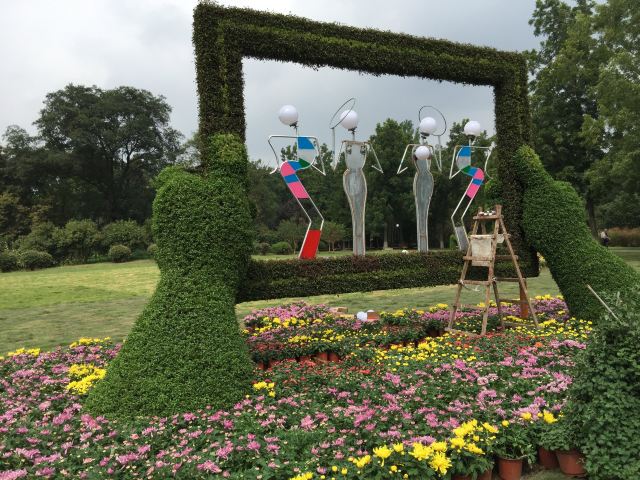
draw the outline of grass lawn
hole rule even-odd
[[[32,272],[16,272],[0,274],[0,354],[21,347],[40,347],[46,349],[73,341],[83,336],[98,337],[109,336],[116,340],[122,340],[152,294],[159,276],[155,261],[142,260],[122,264],[102,263],[98,264],[60,267]],[[437,303],[451,303],[455,292],[455,286],[439,286],[430,288],[405,289],[308,297],[305,301],[348,307],[350,312],[366,309],[383,310],[394,310],[405,307],[425,307]],[[529,292],[531,296],[545,293],[558,294],[558,289],[547,269],[543,269],[540,276],[529,280]],[[280,304],[297,299],[279,299],[238,304],[236,310],[241,318],[255,308]],[[640,248],[614,248],[628,263],[640,270]],[[469,303],[483,301],[481,292],[465,291],[463,301]],[[514,285],[504,283],[505,297],[511,297],[518,292]],[[553,480],[545,476],[535,480]],[[350,252],[336,252],[331,255],[346,254]]]

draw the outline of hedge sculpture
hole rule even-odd
[[[589,231],[584,207],[580,198],[570,184],[554,180],[545,170],[537,155],[530,147],[524,146],[519,149],[515,157],[514,167],[524,191],[522,225],[528,242],[544,256],[551,273],[564,296],[572,315],[578,318],[597,320],[603,312],[603,307],[587,289],[587,283],[598,293],[628,292],[636,285],[640,284],[640,275],[618,256],[596,242]]]
[[[245,270],[252,243],[252,223],[246,191],[246,152],[240,140],[232,135],[218,135],[208,149],[211,156],[204,176],[195,175],[173,168],[163,171],[158,181],[159,189],[154,203],[153,230],[157,245],[157,261],[162,275],[152,299],[134,325],[118,355],[109,366],[105,379],[97,385],[88,398],[88,407],[93,412],[119,418],[132,418],[138,415],[165,415],[194,410],[209,405],[218,408],[227,407],[242,398],[250,386],[250,377],[253,366],[235,316],[236,291]]]

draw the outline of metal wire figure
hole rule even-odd
[[[310,167],[325,175],[324,164],[319,161],[321,168],[316,167],[315,162],[319,159],[320,149],[318,139],[313,136],[300,136],[298,130],[298,113],[292,105],[286,105],[280,109],[279,115],[281,122],[294,128],[295,135],[269,135],[268,142],[276,158],[276,167],[270,173],[280,172],[287,186],[308,219],[308,225],[299,255],[299,259],[311,259],[316,257],[324,222],[324,218],[302,183],[297,173]],[[275,138],[295,140],[295,150],[297,160],[289,160],[281,162],[272,142]]]
[[[447,127],[446,120],[440,111],[434,107],[424,106],[419,109],[419,144],[407,144],[396,174],[401,174],[410,167],[402,167],[409,150],[416,170],[413,183],[413,188],[416,210],[417,242],[418,252],[428,253],[428,213],[434,186],[433,176],[431,172],[431,159],[435,158],[439,170],[442,171],[441,154],[441,137],[446,131]],[[430,108],[438,112],[443,120],[444,127],[438,134],[434,132],[439,131],[436,120],[431,117],[421,118],[422,110]],[[428,137],[435,134],[438,138],[439,149],[428,143]]]
[[[493,145],[486,147],[474,145],[475,140],[481,132],[481,128],[479,123],[475,121],[470,121],[465,125],[464,130],[469,139],[468,145],[455,146],[452,159],[449,178],[452,179],[458,174],[462,173],[471,177],[470,183],[464,193],[451,216],[452,223],[457,240],[459,249],[466,252],[468,248],[468,237],[464,222],[464,218],[472,202],[485,180],[488,163],[494,147]],[[475,167],[471,165],[473,151],[482,151],[485,156],[483,168]],[[456,222],[456,216],[466,199],[468,199],[467,204]],[[454,174],[454,163],[457,168]]]
[[[348,99],[334,114],[329,124],[332,131],[334,155],[332,165],[335,170],[337,166],[340,156],[344,153],[346,169],[343,175],[343,187],[348,199],[352,216],[353,250],[353,255],[365,255],[366,250],[365,225],[365,214],[367,191],[366,180],[363,170],[368,154],[372,152],[375,163],[372,167],[383,174],[383,171],[376,153],[371,143],[366,141],[357,141],[355,134],[358,123],[357,113],[352,109],[355,105],[355,99]],[[340,124],[351,133],[351,140],[342,140],[339,152],[335,152],[335,128]],[[351,104],[348,109],[339,113],[347,104]]]

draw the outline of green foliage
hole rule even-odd
[[[102,230],[103,237],[102,242],[103,246],[107,249],[116,244],[127,246],[131,250],[145,246],[145,233],[144,228],[132,220],[119,220],[106,225]]]
[[[151,243],[147,248],[147,253],[152,256],[151,257],[155,258],[156,257],[158,248],[156,244],[155,243]]]
[[[403,254],[397,253],[363,256],[320,257],[312,260],[250,260],[246,278],[238,295],[238,302],[264,299],[379,290],[453,284],[457,282],[463,264],[462,253],[457,251],[434,251],[427,255],[416,253]],[[500,262],[496,266],[498,276],[515,276],[509,263]],[[474,279],[486,278],[486,268],[471,268],[470,275]]]
[[[18,238],[19,236],[27,233],[29,226],[28,209],[21,204],[19,199],[15,194],[4,192],[0,194],[0,236],[6,241],[10,242]]]
[[[50,222],[43,222],[33,225],[29,234],[23,237],[21,237],[17,243],[19,248],[23,250],[34,250],[45,251],[54,254],[56,250],[56,244],[54,234],[56,228],[54,224]]]
[[[282,220],[278,226],[277,233],[281,241],[280,243],[286,243],[291,246],[293,246],[293,252],[297,252],[299,243],[303,241],[306,231],[306,227],[304,224],[291,220]],[[275,248],[277,244],[273,246]]]
[[[57,252],[59,257],[80,263],[84,263],[94,251],[99,244],[101,239],[97,226],[92,220],[86,219],[84,220],[72,220],[67,223],[64,228],[56,229],[53,234]]]
[[[124,245],[115,244],[110,247],[108,251],[108,256],[111,261],[115,263],[120,263],[125,262],[131,260],[131,256],[132,254],[131,250],[128,246]]]
[[[623,301],[607,295],[607,303],[612,307],[617,318],[607,313],[598,323],[588,342],[587,347],[576,360],[575,374],[565,414],[579,440],[579,447],[586,457],[586,468],[591,480],[623,480],[640,477],[640,463],[637,458],[640,447],[640,414],[640,349],[640,288],[636,287],[633,293]]]
[[[614,228],[608,229],[607,233],[610,238],[610,245],[613,246],[636,247],[640,247],[640,227],[630,229],[632,228]]]
[[[322,234],[321,239],[325,241],[328,245],[330,251],[335,250],[335,243],[342,241],[346,235],[346,229],[344,225],[334,222],[326,221],[323,226]]]
[[[201,3],[195,8],[193,38],[196,56],[196,67],[199,104],[200,134],[206,137],[216,133],[233,133],[244,139],[246,124],[244,114],[242,57],[300,63],[313,68],[327,66],[379,75],[385,74],[445,80],[476,85],[488,85],[495,88],[498,174],[503,181],[503,196],[506,220],[519,255],[535,269],[535,255],[525,244],[519,227],[521,216],[521,192],[510,162],[517,149],[529,140],[530,127],[527,91],[527,71],[524,57],[520,54],[444,41],[312,21],[290,15],[270,14],[247,9],[226,8],[213,3]],[[343,219],[331,218],[344,224]]]
[[[55,262],[52,256],[47,252],[32,250],[23,250],[19,252],[18,261],[19,266],[28,270],[34,270],[53,266]]]
[[[271,246],[271,251],[275,254],[281,255],[285,255],[293,253],[293,249],[289,243],[285,241],[281,241],[276,243]]]
[[[597,243],[590,234],[583,205],[578,195],[570,185],[564,182],[554,181],[544,169],[538,157],[530,147],[522,147],[515,157],[515,169],[524,187],[523,210],[523,228],[527,239],[535,249],[542,254],[573,315],[585,319],[597,319],[602,312],[602,307],[586,288],[589,283],[598,293],[609,292],[627,291],[640,281],[640,275],[619,257]]]
[[[13,271],[18,269],[18,256],[16,252],[11,250],[4,250],[0,252],[0,272],[8,272]]]
[[[158,247],[156,258],[162,275],[152,299],[136,322],[116,359],[110,365],[105,378],[89,395],[87,406],[92,412],[127,419],[140,415],[165,415],[194,410],[210,405],[215,409],[228,408],[249,392],[252,367],[235,315],[236,291],[243,276],[251,250],[253,231],[245,187],[236,177],[223,176],[220,172],[230,172],[233,165],[246,164],[246,153],[242,144],[236,137],[228,135],[214,139],[212,152],[206,163],[210,175],[196,176],[176,168],[164,173],[154,204],[153,231]]]
[[[257,244],[257,250],[259,254],[264,255],[265,255],[271,251],[271,247],[269,243],[263,242],[261,242]]]

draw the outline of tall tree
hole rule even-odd
[[[534,26],[534,34],[543,38],[537,51],[529,52],[531,72],[534,78],[531,82],[531,99],[534,145],[546,169],[556,178],[570,182],[583,195],[592,231],[596,229],[595,212],[595,199],[586,174],[592,164],[603,156],[603,146],[592,138],[584,138],[583,127],[586,117],[597,118],[598,112],[594,89],[599,77],[599,67],[606,59],[607,53],[594,34],[593,22],[594,0],[577,0],[573,7],[561,0],[538,0],[530,24]]]
[[[179,152],[181,134],[169,126],[170,107],[162,96],[155,96],[147,91],[129,87],[120,87],[110,90],[70,84],[61,90],[48,94],[36,124],[47,149],[62,159],[71,175],[93,189],[101,197],[93,217],[109,221],[121,218],[133,218],[141,221],[149,216],[153,192],[148,182],[165,166],[174,162]]]

